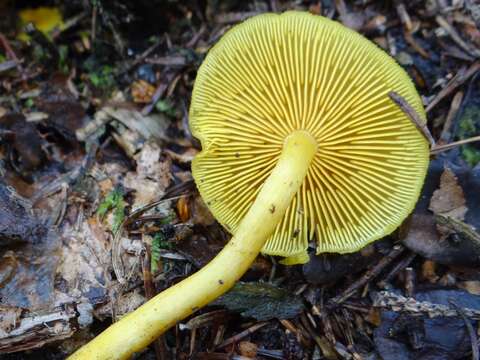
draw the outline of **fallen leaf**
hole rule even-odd
[[[241,341],[238,345],[239,354],[248,358],[252,358],[253,359],[257,356],[258,346],[255,344],[251,342],[245,341]]]
[[[139,80],[132,83],[131,91],[132,97],[135,103],[150,103],[152,99],[152,97],[155,92],[155,87],[150,84],[144,80]]]
[[[171,181],[171,159],[167,156],[162,156],[162,151],[159,145],[153,141],[147,141],[144,145],[139,153],[135,157],[137,164],[136,171],[130,172],[126,174],[123,185],[127,188],[135,190],[135,197],[133,205],[134,210],[150,203],[164,194]]]
[[[18,307],[0,305],[0,338],[4,337],[14,329],[19,323],[20,317],[22,313],[22,309]]]
[[[438,281],[439,277],[436,273],[436,263],[430,260],[427,260],[423,262],[422,267],[422,277],[427,280],[431,283],[435,283]]]
[[[445,169],[440,178],[440,188],[435,191],[434,192],[431,199],[429,208],[434,214],[448,216],[459,220],[463,220],[467,211],[466,202],[462,187],[458,185],[456,175],[448,168]]]
[[[110,263],[110,242],[104,230],[98,222],[95,215],[91,219],[85,220],[78,226],[72,226],[65,224],[63,228],[64,245],[62,249],[62,257],[58,267],[56,277],[57,301],[60,302],[70,300],[88,299],[89,302],[93,304],[104,302],[108,294],[108,284],[110,280],[106,270]]]
[[[234,288],[214,302],[215,305],[222,305],[233,311],[239,311],[243,317],[252,317],[260,321],[269,320],[274,318],[281,319],[289,319],[294,317],[303,311],[303,302],[300,298],[293,295],[285,289],[266,283],[248,283],[238,282]]]

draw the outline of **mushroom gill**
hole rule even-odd
[[[286,137],[295,130],[307,130],[317,141],[318,149],[304,182],[275,231],[261,251],[266,254],[297,258],[303,263],[308,243],[316,233],[317,253],[326,252],[345,253],[355,251],[393,231],[413,209],[422,186],[428,163],[428,144],[409,119],[386,95],[393,90],[407,100],[424,120],[425,115],[420,98],[407,74],[381,49],[355,32],[331,20],[306,13],[288,12],[281,15],[267,14],[251,18],[227,33],[220,42],[211,49],[197,76],[190,113],[190,122],[193,134],[202,141],[203,150],[194,160],[192,171],[200,192],[213,214],[226,229],[233,233],[254,201],[261,186],[276,164]]]

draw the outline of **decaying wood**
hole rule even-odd
[[[413,298],[404,296],[388,291],[380,291],[374,298],[373,306],[384,308],[397,312],[407,313],[411,315],[434,317],[462,317],[456,308],[424,301],[419,301]],[[478,310],[467,308],[463,308],[462,311],[465,316],[472,320],[480,320],[480,310]]]
[[[56,311],[43,314],[33,313],[23,313],[18,320],[15,316],[11,318],[12,322],[6,331],[2,329],[0,332],[0,354],[22,351],[39,348],[47,344],[68,338],[73,335],[76,329],[76,313],[74,305],[67,305],[63,308]],[[2,316],[9,311],[2,308]]]

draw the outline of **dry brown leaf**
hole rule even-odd
[[[445,169],[440,179],[440,188],[433,193],[430,203],[429,209],[436,214],[454,218],[460,220],[464,220],[467,209],[463,189],[458,185],[456,175],[448,168]]]
[[[458,282],[457,285],[458,287],[463,289],[467,291],[472,294],[476,295],[480,295],[480,281],[476,280],[468,280],[470,281],[466,281]]]
[[[366,317],[365,316],[365,320],[371,324],[372,324],[377,327],[380,326],[381,322],[381,314],[380,309],[373,307],[371,307]]]
[[[238,344],[239,354],[248,358],[254,358],[257,356],[257,352],[258,348],[257,345],[251,342],[246,341],[242,341]]]
[[[186,222],[190,219],[191,213],[191,209],[190,198],[186,196],[183,196],[178,200],[176,205],[177,211],[177,213],[179,217],[181,222],[185,223]]]
[[[107,278],[108,271],[108,267],[110,263],[110,243],[104,230],[98,222],[95,216],[82,222],[78,227],[65,225],[63,233],[64,241],[64,245],[62,249],[62,258],[60,264],[57,269],[56,279],[57,283],[62,284],[56,286],[56,303],[66,302],[83,298],[88,300],[92,304],[105,301],[108,293],[109,278]]]
[[[133,81],[131,91],[132,97],[135,103],[150,103],[155,92],[155,87],[144,80],[139,80],[134,82]]]
[[[137,164],[136,171],[127,173],[124,180],[124,186],[131,189],[135,190],[135,197],[133,207],[135,209],[150,203],[164,194],[166,189],[170,185],[171,179],[171,159],[167,156],[162,156],[162,151],[159,145],[153,141],[147,141],[144,145],[139,153],[135,157]]]
[[[213,224],[215,221],[215,219],[203,200],[200,195],[196,195],[193,201],[193,209],[192,213],[193,216],[192,223],[196,224],[200,224],[206,226]]]
[[[20,318],[22,313],[22,309],[18,307],[0,305],[0,338],[4,337],[17,326],[20,322]]]
[[[435,283],[438,281],[439,277],[436,273],[436,265],[435,261],[427,260],[423,262],[422,267],[422,276],[423,278],[431,283]]]

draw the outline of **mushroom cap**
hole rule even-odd
[[[364,37],[334,21],[307,13],[293,11],[280,14],[264,14],[253,17],[229,30],[209,52],[198,72],[193,91],[190,113],[190,125],[193,135],[201,141],[203,151],[192,162],[192,172],[200,193],[216,219],[233,234],[253,202],[261,186],[275,165],[281,153],[284,140],[292,131],[302,129],[309,131],[318,141],[318,150],[302,185],[281,222],[262,250],[266,254],[305,259],[309,241],[316,237],[317,252],[347,253],[356,251],[395,230],[414,208],[426,174],[429,158],[428,143],[409,118],[389,99],[388,92],[394,91],[401,95],[425,121],[425,114],[421,100],[407,74],[390,56]]]

